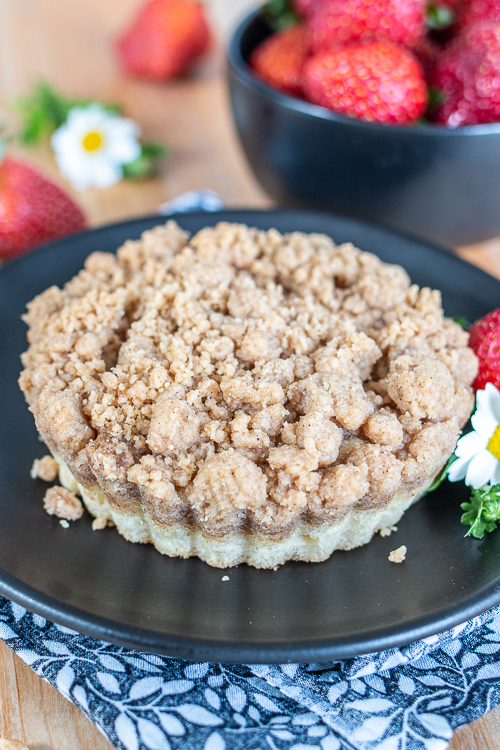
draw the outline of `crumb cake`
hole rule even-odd
[[[348,549],[367,543],[377,529],[390,528],[425,491],[452,452],[461,428],[471,414],[477,360],[460,325],[443,316],[439,291],[412,285],[405,271],[349,244],[335,245],[327,235],[265,231],[225,222],[202,230],[191,238],[171,221],[122,246],[115,255],[96,251],[87,258],[84,269],[61,289],[53,286],[28,304],[29,348],[24,354],[20,383],[41,435],[58,464],[61,485],[80,496],[93,517],[114,523],[126,540],[153,543],[160,552],[173,556],[197,556],[214,566],[225,567],[243,563],[272,569],[288,560],[322,561],[336,549]]]

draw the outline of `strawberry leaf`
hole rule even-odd
[[[275,30],[281,30],[299,21],[299,17],[292,7],[290,0],[270,0],[263,6],[262,13],[263,16],[273,28]]]
[[[434,86],[428,86],[428,102],[427,106],[426,115],[430,115],[441,106],[445,102],[445,98],[441,90]]]
[[[459,325],[465,330],[467,330],[470,326],[471,325],[468,320],[464,317],[460,316],[456,316],[452,318],[453,321]]]
[[[141,153],[135,160],[123,166],[123,174],[125,179],[134,180],[138,180],[150,178],[156,174],[158,165],[158,160],[163,159],[168,157],[168,149],[161,144],[153,142],[141,143]]]
[[[433,30],[442,30],[450,28],[455,23],[455,13],[447,4],[432,3],[428,5],[426,19],[427,27]]]

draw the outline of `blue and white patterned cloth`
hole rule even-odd
[[[407,646],[340,662],[273,665],[227,665],[191,662],[134,651],[87,637],[31,613],[0,596],[0,636],[33,669],[82,710],[118,749],[127,750],[446,750],[454,728],[477,719],[500,702],[500,606],[447,632]]]

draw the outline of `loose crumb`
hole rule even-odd
[[[386,537],[390,536],[392,532],[397,532],[398,529],[397,526],[391,525],[392,526],[380,528],[378,531],[379,532],[381,537]]]
[[[70,520],[77,520],[83,515],[83,507],[80,501],[73,492],[59,486],[55,486],[48,489],[45,494],[44,501],[44,508],[49,515],[55,515],[60,518]]]
[[[35,459],[30,474],[33,479],[39,478],[40,479],[47,482],[51,482],[55,480],[58,474],[58,465],[54,458],[50,455],[46,455],[40,459]]]
[[[230,580],[229,576],[225,575],[227,576],[223,576],[221,580],[224,581],[228,581]]]
[[[28,746],[19,741],[6,739],[7,738],[0,738],[0,750],[29,750]]]
[[[406,556],[407,550],[406,546],[402,544],[402,546],[395,550],[391,551],[388,558],[390,562],[396,563],[400,563],[404,561]]]
[[[67,520],[63,519],[62,518],[59,522],[60,526],[66,529],[69,528],[69,523]]]
[[[92,523],[92,529],[95,530],[101,530],[107,527],[108,523],[107,519],[103,517],[98,517],[100,518],[95,518],[93,522]]]

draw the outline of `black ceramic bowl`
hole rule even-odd
[[[457,130],[431,125],[404,127],[368,123],[338,115],[326,109],[276,91],[263,84],[253,75],[246,62],[251,52],[272,31],[257,11],[244,20],[234,33],[229,46],[229,82],[233,112],[240,138],[250,165],[264,188],[281,206],[301,206],[327,210],[376,222],[447,245],[468,244],[500,235],[500,123],[466,127]]]

